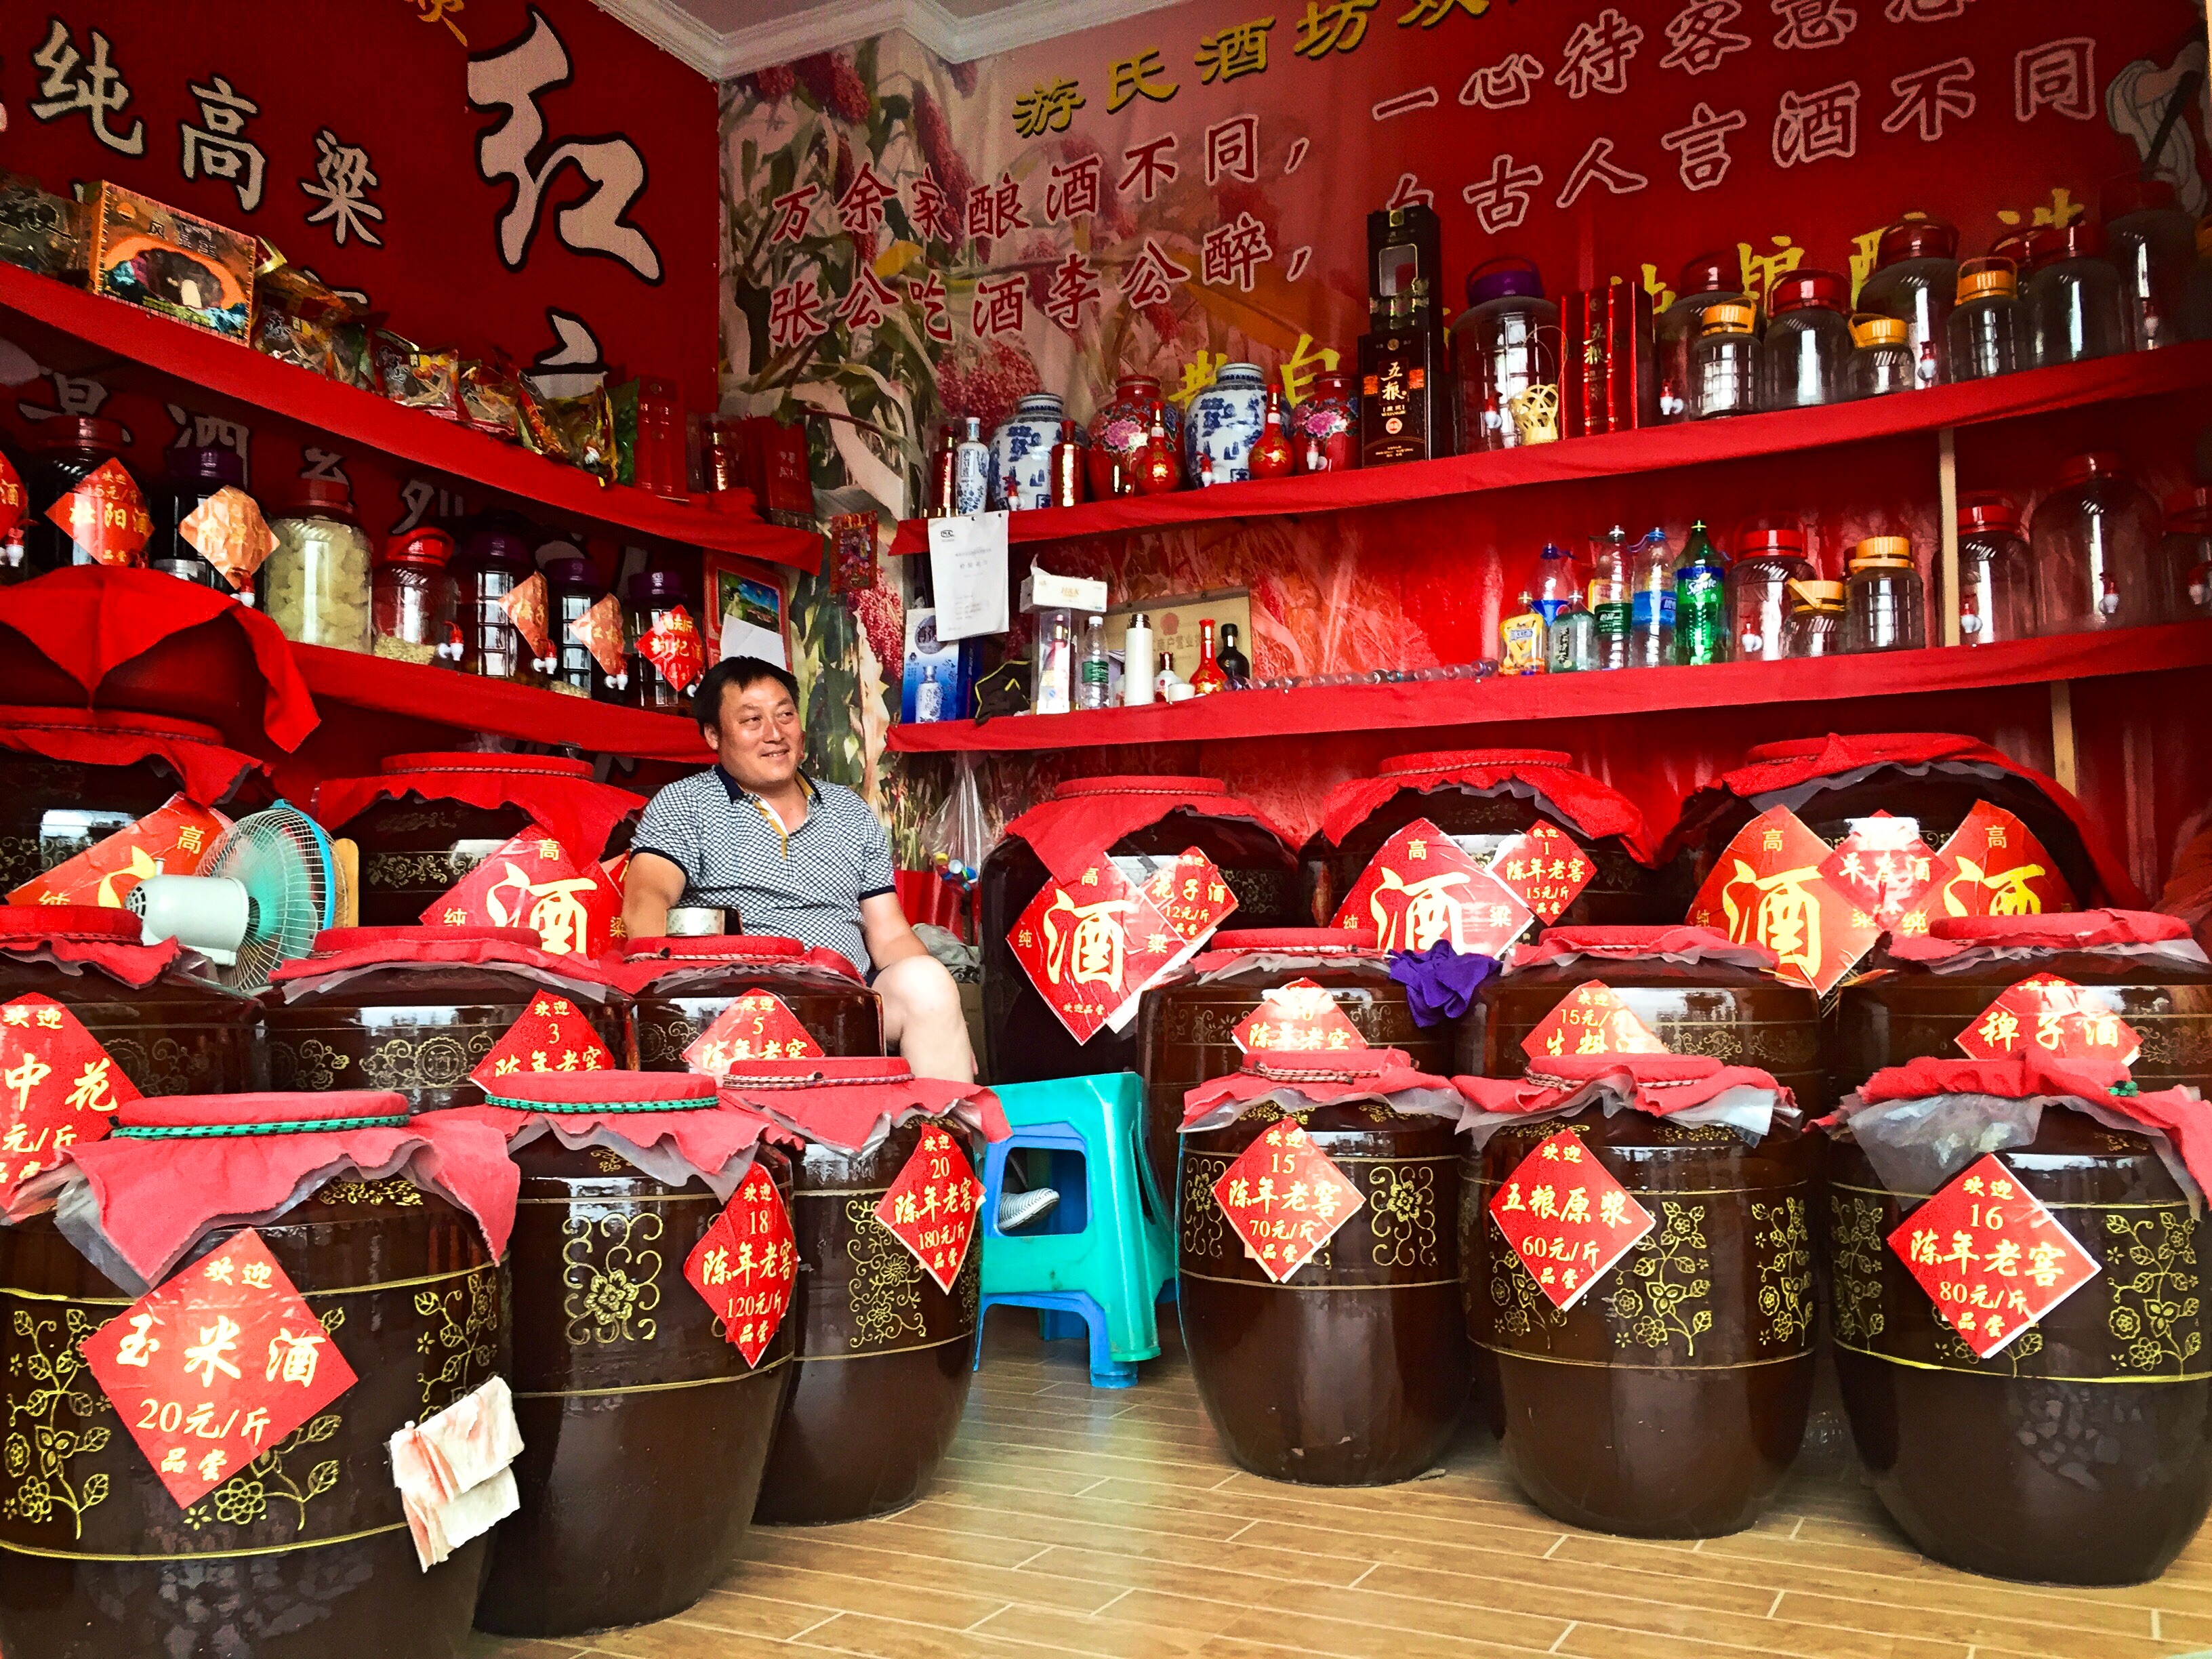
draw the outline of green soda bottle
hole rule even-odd
[[[1674,565],[1674,661],[1686,666],[1727,662],[1732,659],[1732,635],[1726,597],[1727,563],[1724,556],[1710,541],[1704,521],[1696,521]]]

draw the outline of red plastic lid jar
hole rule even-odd
[[[1801,527],[1763,526],[1740,528],[1735,534],[1736,549],[1735,562],[1739,563],[1750,559],[1802,560],[1806,557],[1806,538]]]
[[[1962,493],[1958,499],[1957,527],[1961,535],[1984,534],[2020,537],[2022,532],[2022,518],[2018,506],[2008,497],[1996,491]]]
[[[1679,297],[1712,294],[1734,294],[1742,291],[1741,258],[1733,252],[1704,253],[1685,264],[1674,285]]]
[[[112,455],[119,453],[127,441],[125,429],[118,422],[93,416],[60,417],[43,426],[39,434],[38,447],[43,452],[83,451]]]
[[[2022,271],[2032,274],[2062,260],[2100,258],[2106,252],[2107,240],[2102,224],[2084,218],[2063,228],[2050,227],[2033,233],[2028,237],[2027,257],[2022,264]]]
[[[1842,313],[1848,308],[1850,288],[1846,278],[1838,273],[1820,270],[1800,269],[1776,280],[1768,291],[1767,300],[1770,314],[1778,317],[1793,310],[1819,308]]]
[[[289,517],[319,517],[357,524],[358,518],[349,484],[333,480],[310,478],[299,480],[286,496],[271,506],[268,515],[272,520]]]
[[[2114,452],[2090,452],[2070,457],[2062,464],[2057,475],[2057,483],[2062,487],[2075,487],[2095,479],[2127,477],[2132,475],[2123,457]]]
[[[1907,218],[1884,229],[1877,245],[1876,269],[1905,259],[1930,258],[1947,260],[1956,258],[1959,234],[1955,227],[1945,222],[1929,218]]]

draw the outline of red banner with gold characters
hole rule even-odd
[[[187,875],[197,873],[230,821],[223,815],[202,807],[177,793],[160,808],[11,890],[5,900],[10,905],[47,904],[122,908],[130,893],[146,878],[157,874]]]
[[[659,625],[641,634],[635,641],[640,655],[653,664],[679,693],[687,692],[702,676],[704,667],[704,647],[696,626],[688,612],[680,604],[664,613]]]
[[[21,476],[7,456],[0,453],[0,547],[17,538],[16,529],[27,515],[27,496]]]
[[[2036,1049],[2047,1058],[2103,1060],[2130,1066],[2141,1056],[2141,1041],[2136,1032],[2105,1001],[2105,995],[2051,974],[2030,975],[2006,989],[1954,1039],[1961,1050],[1973,1059],[2015,1059]]]
[[[1820,872],[1831,849],[1785,806],[1776,806],[1753,818],[1729,841],[1691,906],[1688,919],[1693,925],[1723,929],[1733,942],[1760,944],[1775,952],[1781,975],[1825,994],[1873,945],[1882,932],[1875,920]]]
[[[501,847],[421,914],[425,925],[532,929],[539,933],[541,948],[550,955],[600,956],[618,934],[622,908],[621,892],[595,862],[580,868],[556,839],[534,823]]]
[[[342,1351],[255,1231],[248,1228],[144,1296],[83,1340],[80,1349],[118,1415],[178,1505],[190,1512],[200,1498],[241,1475],[305,1423],[337,1422],[317,1415],[357,1381]],[[218,1498],[213,1516],[191,1519],[194,1526],[226,1516]]]
[[[1522,1047],[1532,1063],[1564,1055],[1668,1053],[1666,1046],[1608,986],[1594,980],[1575,987],[1522,1041]]]
[[[1232,1038],[1241,1052],[1341,1052],[1370,1048],[1364,1036],[1342,1012],[1330,991],[1309,979],[1302,978],[1262,991],[1261,1005],[1233,1027]]]
[[[1920,837],[1916,820],[1879,811],[1867,818],[1854,821],[1852,830],[1820,864],[1820,873],[1859,910],[1870,915],[1882,929],[1908,934],[1926,934],[1934,894],[1959,873],[1957,863],[1947,854],[1932,852]]]
[[[1530,1151],[1493,1196],[1488,1210],[1524,1269],[1547,1297],[1563,1311],[1572,1308],[1609,1269],[1652,1228],[1655,1220],[1573,1133],[1562,1129]]]
[[[725,1339],[740,1350],[748,1365],[757,1365],[788,1310],[795,1283],[797,1265],[795,1238],[787,1209],[769,1172],[757,1164],[687,1258],[684,1270],[686,1279],[714,1311]]]
[[[1237,908],[1237,901],[1218,866],[1200,849],[1192,847],[1180,854],[1173,866],[1158,871],[1145,884],[1144,891],[1178,938],[1191,946],[1203,942]]]
[[[876,1218],[898,1239],[942,1290],[950,1293],[963,1264],[975,1231],[984,1189],[957,1140],[944,1129],[933,1124],[923,1127],[920,1141],[892,1184],[874,1208]]]
[[[1498,955],[1532,923],[1533,911],[1518,895],[1465,852],[1433,823],[1423,818],[1404,826],[1383,843],[1352,885],[1332,921],[1339,928],[1374,928],[1385,952],[1426,951],[1440,942],[1449,942],[1457,954]]]
[[[501,1080],[520,1074],[604,1070],[615,1068],[614,1054],[588,1020],[568,998],[543,993],[533,998],[528,1009],[507,1030],[470,1074],[471,1080],[489,1093],[501,1093]]]
[[[1022,913],[1008,937],[1014,954],[1039,994],[1079,1042],[1087,1042],[1182,953],[1185,945],[1143,889],[1132,885],[1103,854],[1085,867],[1071,887],[1049,880]]]
[[[779,996],[757,988],[744,994],[725,1008],[684,1051],[684,1060],[693,1070],[720,1078],[732,1064],[751,1060],[823,1057],[824,1051]]]
[[[1995,1155],[1984,1155],[1915,1210],[1889,1236],[1887,1241],[1946,1320],[1978,1358],[1987,1358],[2001,1351],[2100,1271],[2100,1267],[2051,1213]]]
[[[2018,816],[1979,799],[1943,847],[1943,857],[1955,870],[1937,890],[1943,914],[1954,916],[1985,915],[2008,916],[2067,912],[2075,908],[2075,896],[2051,856]]]
[[[1509,839],[1497,852],[1486,867],[1546,925],[1555,923],[1588,884],[1595,872],[1595,860],[1570,836],[1548,823],[1540,822],[1525,834]]]
[[[118,459],[107,459],[48,508],[46,517],[98,564],[130,565],[139,562],[137,556],[153,535],[153,525],[143,496],[133,477]]]
[[[1295,1121],[1285,1119],[1271,1126],[1222,1173],[1212,1189],[1217,1206],[1249,1256],[1274,1283],[1281,1284],[1318,1254],[1364,1201],[1364,1196]]]
[[[57,1164],[63,1149],[105,1138],[116,1109],[140,1098],[140,1092],[70,1009],[41,994],[31,994],[0,1006],[0,1200],[11,1200],[24,1181]]]

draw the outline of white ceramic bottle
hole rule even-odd
[[[1153,702],[1157,690],[1153,631],[1147,613],[1135,613],[1125,634],[1123,686],[1125,705],[1134,707]]]

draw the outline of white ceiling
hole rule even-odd
[[[1179,0],[595,0],[600,7],[702,73],[719,80],[894,30],[902,30],[946,61],[960,63],[1179,3]]]

